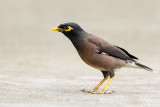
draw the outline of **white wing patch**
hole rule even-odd
[[[100,54],[107,55],[107,53],[103,52]]]
[[[98,54],[107,55],[109,55],[107,53],[103,52],[97,51]]]

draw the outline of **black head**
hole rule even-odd
[[[60,28],[64,29],[64,32],[66,28],[66,30],[69,29],[70,26],[71,29],[67,31],[83,31],[83,29],[76,23],[71,22],[67,23],[61,24],[57,27]]]
[[[59,26],[52,29],[50,30],[53,31],[57,31],[61,32],[66,35],[68,35],[75,34],[79,32],[84,31],[78,24],[71,22],[67,23],[61,24]]]
[[[69,38],[76,48],[76,49],[80,49],[81,44],[84,39],[88,36],[87,32],[84,31],[78,24],[71,22],[67,23],[61,24],[59,26],[52,29],[50,30],[53,31],[57,31],[62,32],[65,36]]]

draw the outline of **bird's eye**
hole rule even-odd
[[[64,30],[65,28],[65,30],[69,29],[69,26],[65,26]]]
[[[72,30],[73,28],[70,26],[65,26],[63,27],[64,31],[66,31],[67,32]]]

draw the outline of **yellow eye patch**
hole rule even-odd
[[[70,26],[68,26],[63,30],[67,32],[72,30],[73,28]]]

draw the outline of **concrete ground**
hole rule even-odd
[[[159,67],[160,52],[159,45],[160,47],[160,15],[159,11],[160,9],[158,0],[136,0],[132,1],[124,0],[120,1],[116,0],[111,1],[107,0],[98,1],[88,0],[88,3],[84,0],[79,1],[69,0],[65,1],[61,0],[41,0],[37,1],[27,0],[18,0],[14,1],[0,1],[0,22],[1,20],[0,31],[0,107],[67,107],[107,107],[160,107],[160,65]],[[99,71],[86,65],[79,57],[76,51],[69,40],[60,33],[56,32],[51,32],[50,29],[57,26],[62,23],[72,21],[79,23],[88,32],[93,33],[111,43],[124,48],[140,59],[140,62],[154,69],[158,73],[153,73],[137,69],[124,68],[116,72],[115,78],[108,89],[116,92],[112,94],[91,94],[82,92],[81,89],[92,89],[100,82],[103,77]]]

